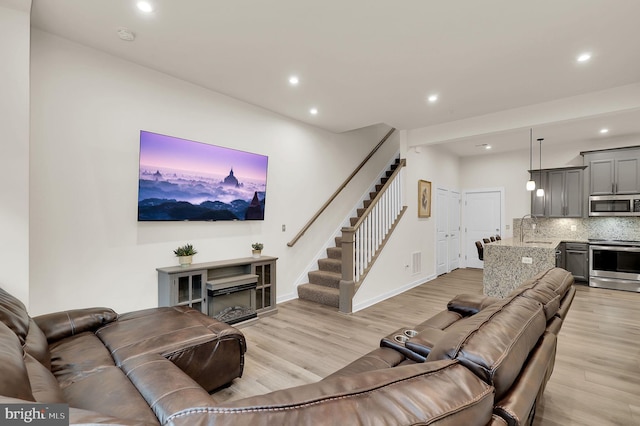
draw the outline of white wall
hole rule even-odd
[[[0,56],[2,63],[0,70],[0,180],[3,184],[0,188],[0,245],[0,286],[23,301],[27,306],[29,301],[29,58],[30,18],[27,4],[23,10],[0,6]]]
[[[157,305],[157,278],[155,268],[178,264],[171,250],[189,241],[200,251],[193,261],[200,262],[250,256],[250,243],[257,241],[265,243],[264,255],[278,256],[278,296],[280,300],[296,296],[293,282],[351,207],[344,199],[357,199],[389,159],[378,156],[292,250],[286,244],[381,138],[388,128],[379,126],[338,135],[298,122],[40,31],[32,33],[31,102],[31,314],[94,305],[110,306],[121,312]],[[176,223],[137,223],[137,194],[139,135],[140,129],[268,155],[269,165],[265,221],[256,222]],[[287,225],[287,232],[281,232],[282,223]]]

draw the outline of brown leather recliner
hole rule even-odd
[[[553,369],[558,331],[574,297],[573,278],[567,271],[556,268],[542,273],[525,283],[504,300],[472,295],[461,295],[450,302],[448,308],[412,329],[418,334],[406,333],[407,327],[381,340],[381,346],[318,383],[296,387],[219,405],[210,404],[185,410],[168,419],[169,425],[250,425],[295,424],[332,425],[336,424],[389,425],[427,424],[432,425],[531,425],[535,414],[535,408]],[[390,343],[396,335],[407,336],[402,346]],[[415,348],[423,344],[422,354],[412,353],[411,341]]]
[[[97,422],[157,424],[176,412],[198,404],[206,404],[210,399],[208,392],[225,385],[242,375],[246,345],[243,335],[235,328],[215,320],[187,307],[156,308],[119,315],[109,308],[95,308],[66,311],[31,318],[20,301],[0,288],[0,402],[68,403],[71,408],[71,422]]]

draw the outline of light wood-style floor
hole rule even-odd
[[[332,309],[302,300],[294,300],[278,305],[278,313],[241,328],[248,346],[243,377],[234,381],[231,386],[212,395],[216,402],[231,401],[280,389],[317,381],[377,347],[381,338],[399,328],[416,324],[444,309],[449,299],[460,293],[482,293],[482,271],[477,269],[459,269],[392,298],[350,315],[341,314]],[[555,368],[537,412],[534,425],[569,426],[640,425],[640,294],[593,288],[577,284],[577,294],[559,336]]]

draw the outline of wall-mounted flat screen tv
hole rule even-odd
[[[263,155],[207,144],[145,131],[140,131],[140,140],[138,210],[138,221],[225,221],[264,220],[268,157]]]

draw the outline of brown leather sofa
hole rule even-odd
[[[557,336],[575,294],[572,275],[562,269],[554,268],[530,279],[503,300],[477,295],[460,295],[450,301],[446,309],[416,326],[403,328],[382,339],[380,347],[317,383],[286,389],[222,404],[214,404],[211,398],[188,387],[183,391],[171,375],[163,382],[159,379],[152,381],[163,389],[152,390],[157,395],[173,391],[177,396],[160,412],[153,408],[161,424],[182,425],[394,425],[422,424],[439,426],[530,425],[535,414],[535,407],[553,370]],[[110,414],[96,408],[94,413],[72,410],[72,422],[107,422],[127,424],[133,423],[125,412],[111,418],[97,413]],[[19,346],[9,358],[19,365],[20,350]],[[137,372],[138,380],[148,380],[147,371]],[[126,360],[134,372],[137,365],[134,357]],[[28,394],[13,397],[27,399]]]
[[[70,423],[157,424],[169,416],[188,408],[210,401],[209,392],[229,383],[242,375],[246,345],[244,337],[238,330],[187,307],[156,308],[119,315],[109,308],[93,308],[59,312],[31,318],[19,300],[0,288],[0,403],[18,403],[33,402],[70,404]]]

